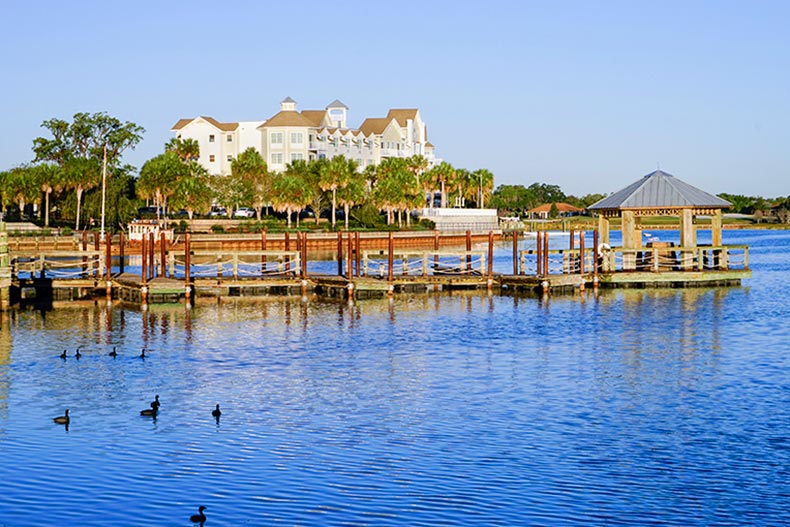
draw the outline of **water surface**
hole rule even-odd
[[[192,308],[154,306],[147,311],[93,303],[64,305],[47,312],[24,310],[4,314],[0,322],[0,525],[187,525],[200,504],[207,506],[208,525],[790,525],[790,386],[789,331],[790,233],[771,231],[726,232],[725,243],[748,243],[754,276],[739,288],[615,291],[539,299],[469,293],[338,304],[315,299],[202,301]],[[159,394],[163,405],[156,420],[138,415]],[[68,429],[51,421],[67,407],[73,417]],[[497,254],[498,265],[510,266],[505,246]],[[210,415],[217,402],[224,412],[218,424]],[[76,346],[83,346],[81,360],[72,357]],[[117,358],[106,356],[114,345],[120,350]]]

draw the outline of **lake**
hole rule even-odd
[[[736,288],[591,291],[541,299],[471,292],[340,303],[314,299],[201,300],[194,306],[153,306],[146,311],[102,303],[73,303],[50,311],[16,310],[0,315],[0,526],[190,525],[189,516],[206,505],[207,526],[264,525],[430,526],[479,525],[656,525],[709,526],[790,525],[790,231],[724,231],[724,243],[749,245],[753,278]],[[155,419],[139,415],[158,394],[162,406]],[[508,272],[510,248],[497,249],[497,269]],[[70,408],[69,428],[51,421]],[[677,240],[677,232],[655,231],[665,241]],[[218,403],[223,413],[218,422],[210,413]]]

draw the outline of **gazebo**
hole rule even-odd
[[[601,244],[609,244],[610,219],[621,218],[622,245],[623,249],[637,249],[642,246],[641,231],[640,227],[642,218],[648,216],[678,216],[680,220],[680,246],[685,249],[696,249],[696,231],[693,218],[702,215],[711,217],[711,246],[718,247],[722,245],[722,210],[731,206],[729,202],[686,183],[661,170],[656,170],[630,185],[590,206],[588,210],[598,215],[598,230]],[[627,261],[624,257],[624,269],[633,268],[636,261]]]

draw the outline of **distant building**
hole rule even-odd
[[[551,209],[553,204],[547,203],[526,211],[530,219],[549,219]],[[576,207],[567,203],[559,202],[556,205],[558,213],[558,217],[564,217],[577,216],[583,213],[584,209]]]
[[[431,166],[441,161],[435,157],[433,145],[427,140],[427,129],[418,109],[391,109],[385,118],[367,118],[356,130],[347,126],[348,107],[337,99],[322,110],[297,110],[297,103],[289,97],[280,102],[280,111],[266,120],[223,123],[209,117],[199,117],[179,120],[171,129],[179,139],[196,139],[200,147],[200,162],[211,174],[229,174],[232,161],[247,148],[254,147],[263,157],[271,170],[282,171],[291,161],[325,159],[342,155],[357,162],[360,168],[380,163],[383,158],[423,155]]]

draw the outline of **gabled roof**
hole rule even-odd
[[[387,119],[395,119],[401,127],[406,127],[408,119],[415,120],[416,116],[418,112],[418,109],[390,109],[387,115]]]
[[[563,202],[557,202],[556,205],[558,212],[580,212],[584,210],[584,209],[576,207],[570,204]],[[550,212],[553,204],[551,203],[547,203],[538,206],[526,212],[530,213]]]
[[[623,189],[600,201],[587,208],[591,210],[612,209],[629,209],[675,207],[687,208],[692,207],[727,208],[732,205],[727,201],[692,186],[660,170],[656,170]]]
[[[198,117],[203,119],[217,128],[223,131],[233,131],[237,129],[239,125],[238,123],[220,123],[215,119],[211,117],[203,116]],[[181,119],[173,126],[171,130],[180,130],[188,124],[196,120],[198,118],[194,118],[190,119]]]
[[[337,99],[336,99],[326,107],[327,109],[334,108],[342,108],[348,110],[349,108],[343,103]]]
[[[288,97],[286,97],[283,101],[282,99],[281,103],[296,103],[295,99],[294,101],[290,96]]]
[[[386,128],[392,120],[392,118],[368,118],[360,125],[359,130],[362,131],[365,135],[376,134],[382,134]]]
[[[315,126],[310,119],[296,111],[280,111],[257,128],[293,126],[300,127],[313,127]]]
[[[317,127],[321,126],[327,114],[326,110],[302,110],[301,115],[308,119],[313,127]]]

